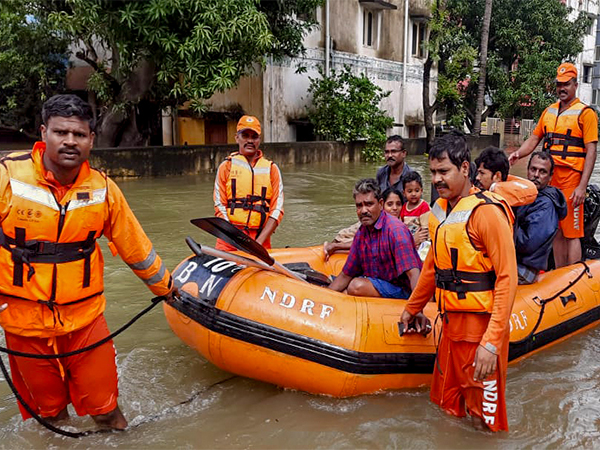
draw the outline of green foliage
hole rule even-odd
[[[101,109],[101,122],[116,111],[131,115],[150,111],[155,113],[165,106],[175,106],[190,102],[195,111],[203,111],[203,102],[215,93],[233,88],[243,76],[263,66],[268,55],[278,58],[302,53],[302,37],[317,25],[310,15],[324,0],[94,0],[1,0],[2,11],[17,4],[35,19],[30,28],[44,27],[44,32],[35,39],[25,39],[12,28],[2,26],[2,49],[15,48],[14,53],[28,59],[39,54],[52,55],[58,53],[50,48],[50,41],[56,36],[64,37],[78,46],[74,56],[90,65],[94,71],[87,86]],[[40,68],[48,65],[31,63],[31,71],[42,72]],[[27,77],[13,83],[22,88]],[[123,124],[116,128],[131,129]],[[47,83],[47,77],[37,84]]]
[[[383,146],[386,139],[386,130],[392,127],[394,120],[378,107],[382,99],[390,95],[390,91],[384,91],[372,82],[363,74],[357,76],[352,73],[349,66],[345,66],[343,70],[339,71],[332,70],[330,77],[325,77],[321,69],[319,78],[310,78],[309,92],[313,98],[313,102],[308,112],[309,119],[314,126],[317,133],[327,139],[340,140],[346,143],[361,139],[366,139],[366,146],[363,152],[365,159],[369,161],[376,161],[381,159]]]
[[[554,98],[553,83],[558,65],[564,60],[573,60],[583,47],[583,37],[591,19],[582,11],[574,22],[568,19],[570,10],[558,0],[494,0],[489,41],[486,90],[493,103],[492,108],[502,117],[520,116],[534,119]],[[479,37],[484,10],[485,0],[447,0],[445,3],[450,22],[464,29],[478,50],[480,46]],[[464,98],[465,110],[474,110],[476,91],[473,81]]]
[[[22,131],[33,136],[39,128],[41,107],[47,98],[62,90],[67,67],[67,48],[68,42],[62,35],[48,30],[45,11],[43,5],[21,0],[1,0],[0,5],[0,126]]]

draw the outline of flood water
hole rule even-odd
[[[118,355],[120,406],[131,424],[127,432],[93,435],[77,440],[58,436],[44,429],[32,420],[22,423],[13,397],[6,383],[0,383],[0,448],[215,448],[219,449],[390,448],[596,448],[600,441],[600,328],[589,330],[511,366],[508,372],[507,399],[510,433],[493,434],[474,431],[468,422],[448,416],[429,401],[428,388],[345,399],[336,399],[283,390],[271,385],[231,375],[218,369],[187,347],[170,331],[160,306],[115,340]],[[284,219],[273,239],[273,247],[315,245],[332,238],[338,230],[357,221],[350,193],[356,178],[375,175],[376,165],[334,163],[282,168],[286,198]],[[213,245],[215,239],[189,224],[189,219],[213,215],[212,190],[214,174],[187,177],[131,180],[118,182],[156,249],[172,270],[189,253],[183,239],[189,234],[202,244]],[[112,258],[103,241],[106,264],[107,321],[113,331],[147,305],[152,295],[119,258]],[[426,199],[430,196],[425,157],[408,157],[409,164],[426,176]],[[91,419],[74,417],[68,424],[79,430],[93,428]],[[516,173],[524,174],[524,167],[517,167]],[[597,171],[593,181],[600,182]]]

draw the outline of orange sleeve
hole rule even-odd
[[[224,160],[219,166],[215,180],[213,196],[215,213],[215,216],[228,220],[227,209],[227,181],[230,173],[231,165],[231,160]]]
[[[425,306],[435,293],[435,277],[433,257],[433,249],[430,249],[423,264],[417,285],[411,294],[405,309],[408,312],[412,315],[414,315],[422,311]]]
[[[279,224],[283,217],[284,212],[283,208],[284,198],[282,177],[278,167],[275,163],[271,163],[271,170],[270,174],[272,187],[272,195],[270,205],[269,217],[275,220]]]
[[[502,347],[502,342],[509,333],[509,320],[513,305],[517,287],[517,269],[515,248],[513,244],[512,230],[503,212],[497,207],[493,205],[484,205],[476,208],[470,219],[470,236],[477,247],[485,250],[491,260],[496,276],[496,281],[494,291],[494,300],[492,314],[487,327],[480,344],[495,353]]]
[[[149,288],[156,295],[166,295],[171,291],[173,282],[169,273],[161,259],[155,251],[151,242],[145,233],[129,206],[124,196],[116,184],[108,178],[107,182],[109,214],[104,226],[104,233],[123,260],[133,271]]]
[[[542,123],[543,125],[543,120],[546,110],[544,110],[544,111],[541,115],[533,131],[533,134],[540,138],[540,139],[544,137],[545,134],[543,128]]]
[[[579,117],[579,122],[583,132],[584,145],[585,144],[593,142],[598,142],[598,118],[596,112],[591,108],[586,108]]]

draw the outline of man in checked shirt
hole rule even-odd
[[[348,295],[407,299],[417,283],[422,265],[415,247],[413,238],[407,226],[398,219],[387,214],[383,209],[383,201],[377,181],[369,178],[359,180],[354,187],[353,194],[359,219],[361,225],[354,239],[346,262],[341,272],[328,288],[341,292],[347,290]]]

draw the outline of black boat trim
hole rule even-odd
[[[181,298],[171,305],[181,313],[213,332],[268,349],[316,363],[344,372],[363,375],[398,374],[432,374],[434,367],[435,357],[434,353],[373,353],[350,350],[315,339],[267,325],[223,311],[210,304],[183,292]],[[587,312],[535,334],[527,339],[510,344],[509,361],[515,359],[549,344],[582,328],[600,319],[600,307],[595,307]]]

